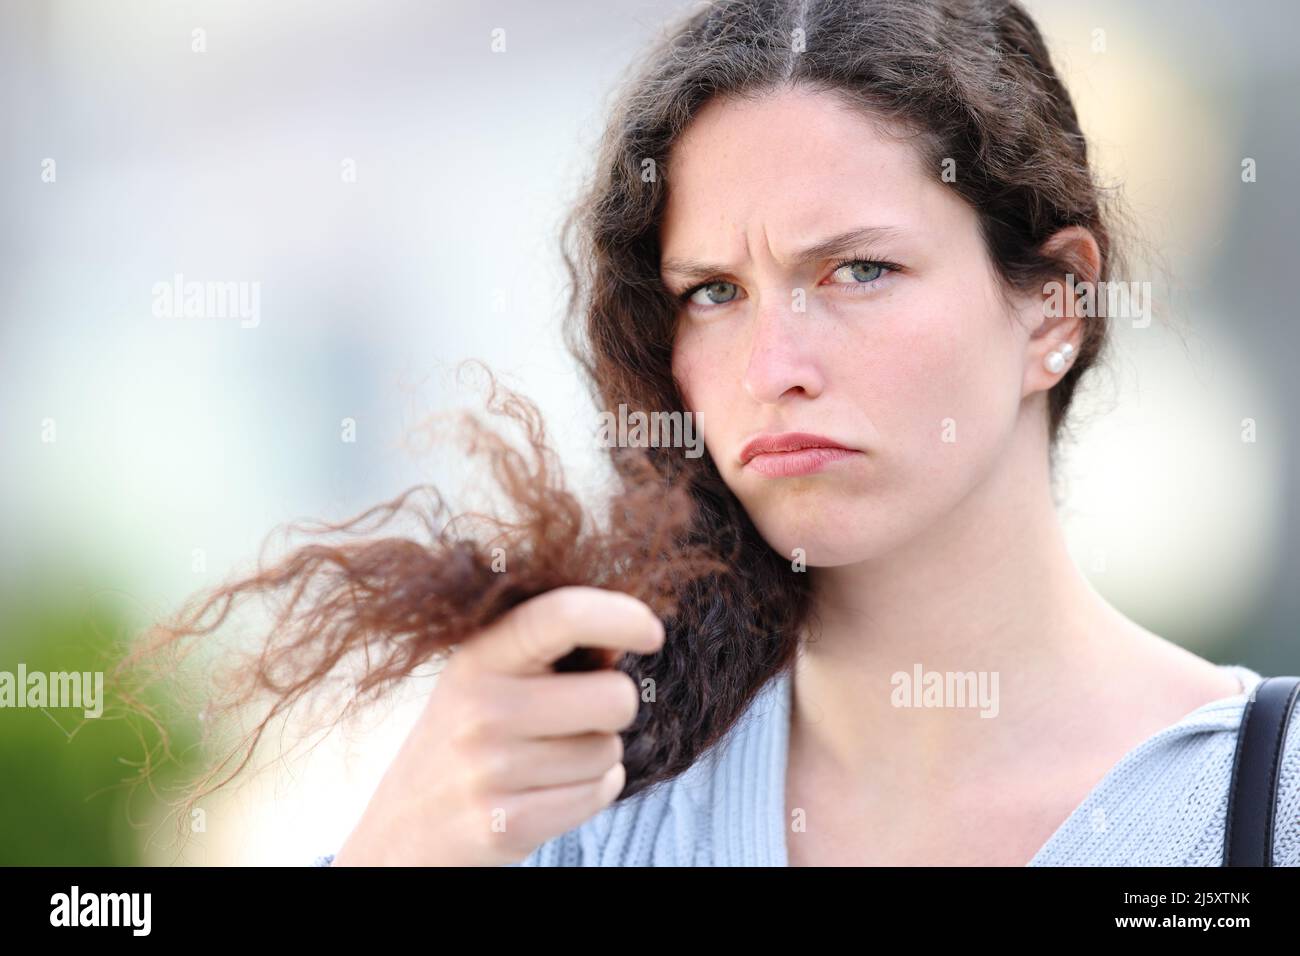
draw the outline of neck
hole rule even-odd
[[[1041,736],[1042,721],[1072,693],[1104,681],[1136,629],[1098,595],[1071,559],[1051,497],[1050,476],[1042,441],[1023,429],[995,470],[956,507],[901,547],[854,565],[812,569],[814,623],[807,632],[795,674],[795,727],[803,744],[834,768],[889,767],[929,777],[985,768],[1007,747],[1006,732]],[[898,706],[925,695],[912,687],[917,667],[949,688],[960,675],[972,675],[976,694],[967,696],[964,706],[945,694],[942,706]],[[991,734],[988,701],[980,702],[980,690],[993,690],[999,734]]]

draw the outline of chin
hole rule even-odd
[[[802,549],[803,562],[808,567],[833,567],[851,564],[877,557],[887,552],[893,544],[890,528],[880,526],[869,515],[843,508],[832,508],[825,510],[801,510],[797,504],[779,513],[761,513],[755,516],[755,526],[768,544],[787,561],[794,562],[796,549]]]

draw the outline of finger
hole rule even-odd
[[[615,657],[624,652],[644,654],[658,652],[664,641],[664,626],[651,609],[641,601],[625,593],[587,586],[569,586],[555,589],[526,601],[512,609],[461,647],[458,657],[471,659],[468,663],[496,672],[521,676],[552,673],[551,665],[579,646],[605,648],[615,652]]]
[[[480,758],[485,762],[484,785],[494,790],[515,791],[570,784],[599,779],[623,758],[622,738],[617,733],[590,733],[573,736],[516,740],[489,748]]]
[[[523,678],[510,678],[507,724],[507,734],[525,738],[560,737],[591,733],[616,733],[630,726],[636,719],[641,704],[639,688],[632,677],[622,671],[608,670],[566,673]]]
[[[612,803],[625,786],[626,771],[621,762],[612,766],[598,779],[556,786],[536,788],[507,794],[500,799],[508,824],[514,833],[526,838],[526,842],[536,846],[583,823]]]

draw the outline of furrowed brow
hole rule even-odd
[[[869,226],[851,230],[828,237],[813,244],[798,253],[795,260],[796,264],[803,264],[847,254],[862,246],[893,239],[902,232],[895,226]],[[702,281],[711,277],[733,271],[729,265],[708,262],[687,257],[672,257],[664,260],[661,265],[662,273],[691,281]]]

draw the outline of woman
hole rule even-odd
[[[398,672],[454,645],[426,709],[343,848],[317,863],[592,865],[1047,864],[1219,865],[1235,732],[1257,672],[1208,662],[1128,620],[1094,591],[1069,558],[1052,499],[1053,456],[1078,383],[1104,352],[1108,323],[1060,289],[1126,277],[1074,110],[1032,20],[1016,3],[948,0],[714,2],[676,25],[645,59],[611,116],[590,193],[573,218],[574,311],[585,323],[575,343],[604,409],[680,410],[695,415],[708,453],[697,461],[670,447],[645,450],[642,460],[690,494],[687,518],[673,510],[671,545],[629,549],[625,565],[570,555],[533,522],[513,598],[494,601],[482,566],[488,543],[458,544],[459,578],[420,555],[406,560],[436,574],[440,610],[470,594],[454,627],[427,613],[439,640],[405,644]],[[1300,865],[1300,733],[1290,733],[1285,754],[1275,862]],[[616,458],[632,503],[654,485]],[[563,665],[581,647],[598,666],[580,674]],[[357,640],[355,629],[331,643],[330,666]],[[282,586],[305,573],[301,563],[262,585]],[[670,581],[645,577],[665,565],[685,569]],[[635,521],[605,540],[635,541]],[[372,559],[370,581],[398,573]],[[354,559],[343,579],[365,578]],[[401,619],[391,607],[368,621]]]

